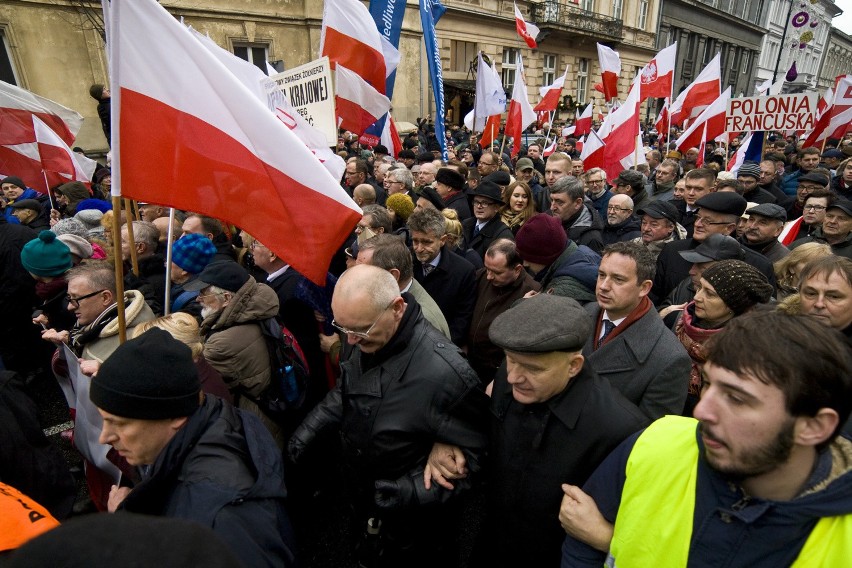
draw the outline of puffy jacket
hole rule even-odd
[[[595,297],[594,291],[597,279],[597,272],[602,258],[588,247],[569,241],[564,252],[546,269],[536,275],[536,280],[540,282],[542,291],[572,298],[582,303],[594,301]]]
[[[282,460],[271,438],[254,416],[236,409],[215,396],[207,395],[204,402],[162,450],[141,483],[134,488],[118,509],[143,514],[193,520],[212,529],[246,566],[295,567],[291,524],[284,508],[286,493]]]

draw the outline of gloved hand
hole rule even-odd
[[[290,461],[295,464],[301,457],[308,445],[297,435],[294,435],[289,441],[287,447],[287,455]]]
[[[405,477],[398,480],[377,480],[375,483],[375,492],[374,501],[378,507],[388,509],[395,509],[418,504],[414,484],[410,478]]]

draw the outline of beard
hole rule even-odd
[[[783,464],[789,459],[794,443],[794,431],[795,419],[790,419],[780,430],[772,440],[762,446],[739,450],[739,455],[731,454],[732,460],[737,463],[719,464],[704,448],[704,456],[710,467],[727,476],[737,479],[743,479],[764,474],[773,470]],[[699,431],[709,438],[715,440],[714,436],[708,432],[703,423],[699,423]],[[726,446],[729,452],[731,447]]]
[[[214,308],[207,307],[203,307],[201,311],[201,314],[202,320],[206,319],[210,316],[215,314],[220,310],[218,310]]]

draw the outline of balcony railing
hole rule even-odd
[[[541,29],[551,28],[583,34],[595,38],[602,38],[620,41],[622,37],[622,20],[617,19],[581,9],[577,5],[550,0],[531,5],[531,20]]]

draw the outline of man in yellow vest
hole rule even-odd
[[[852,408],[852,353],[840,334],[810,318],[767,312],[736,317],[708,345],[701,398],[694,412],[695,419],[667,416],[627,440],[606,459],[582,489],[565,484],[560,520],[568,535],[563,547],[562,566],[661,567],[767,566],[824,567],[848,565],[852,556],[852,441],[838,436]]]

